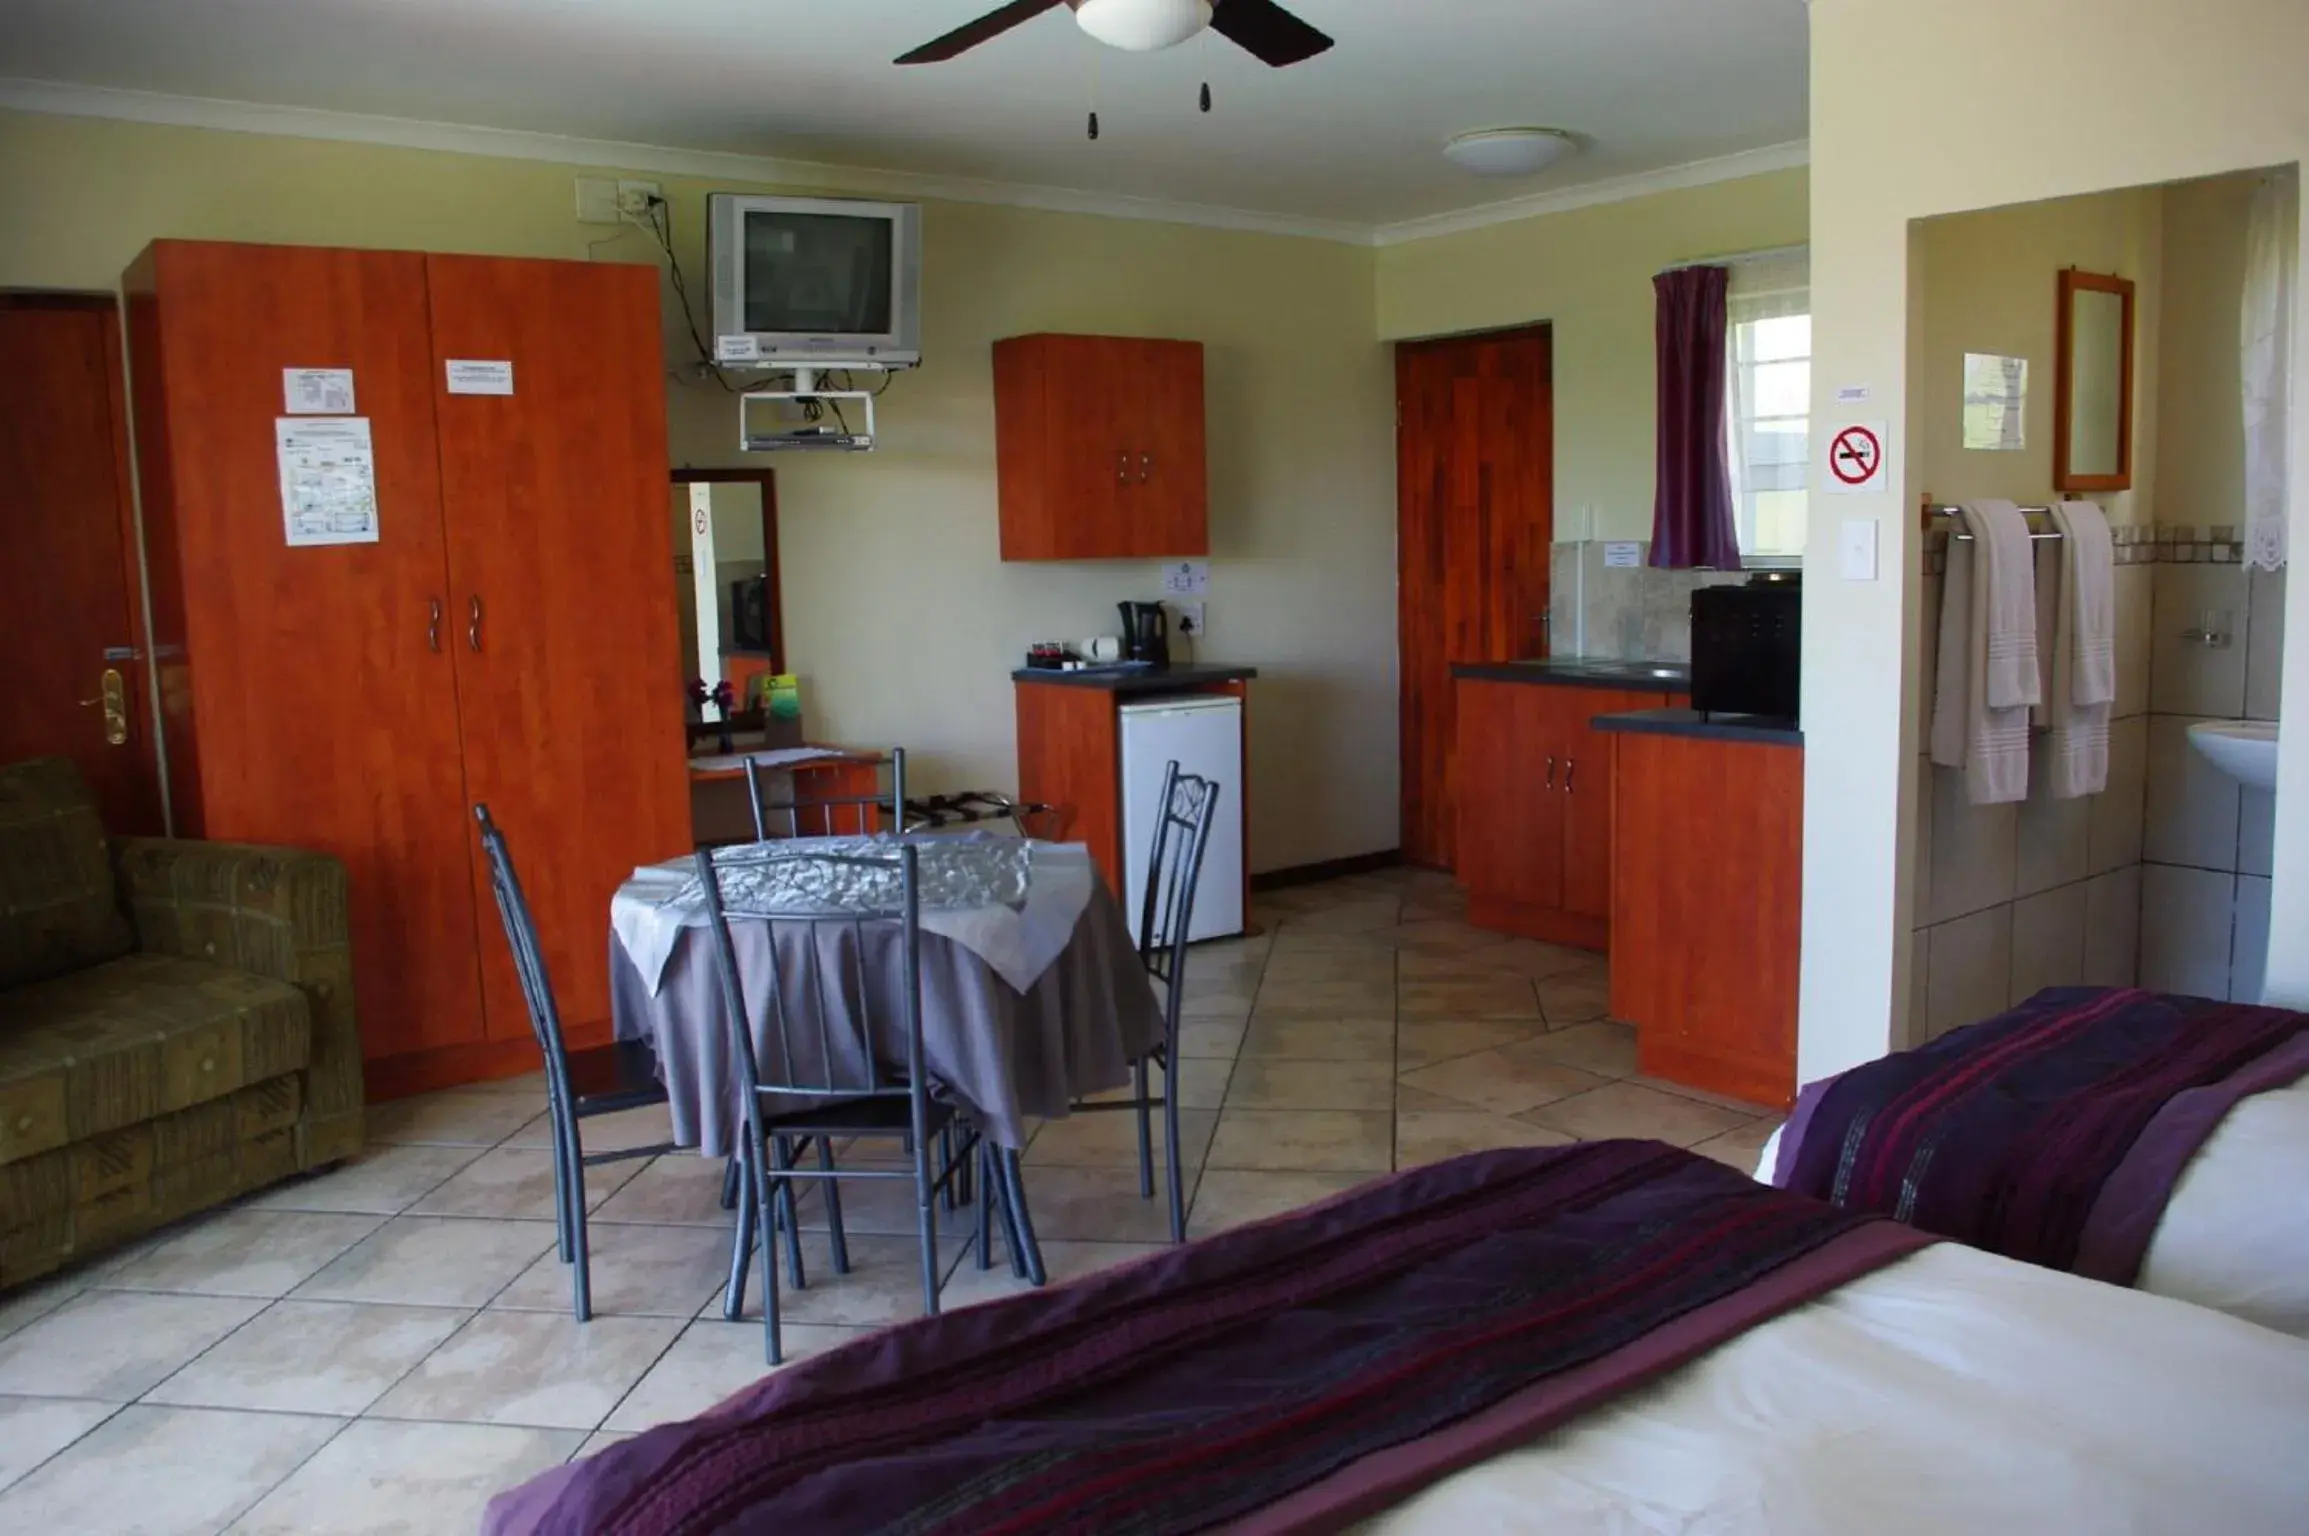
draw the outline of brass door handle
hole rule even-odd
[[[440,632],[443,615],[443,603],[438,597],[429,598],[429,612],[426,639],[430,651],[437,654],[441,651]]]
[[[98,697],[77,701],[82,708],[101,707],[104,713],[105,735],[108,744],[118,746],[125,744],[128,738],[128,718],[124,676],[117,668],[108,668],[100,675],[100,693]]]
[[[469,597],[469,614],[468,637],[470,649],[478,654],[482,649],[483,604],[477,594]]]

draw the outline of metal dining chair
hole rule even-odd
[[[651,1157],[680,1150],[672,1143],[594,1153],[585,1153],[579,1127],[584,1120],[665,1102],[668,1095],[658,1075],[655,1054],[646,1042],[636,1040],[574,1050],[568,1049],[534,922],[505,840],[485,804],[475,804],[474,813],[490,869],[492,884],[532,1027],[542,1053],[547,1087],[559,1257],[572,1267],[574,1315],[580,1323],[592,1317],[584,1169],[612,1162]]]
[[[1131,1097],[1075,1103],[1074,1112],[1135,1111],[1138,1121],[1138,1151],[1142,1199],[1154,1197],[1151,1119],[1154,1108],[1163,1109],[1171,1241],[1185,1242],[1185,1210],[1177,1080],[1178,1045],[1192,914],[1220,791],[1217,781],[1181,772],[1178,760],[1167,763],[1136,936],[1142,965],[1164,990],[1164,1031],[1162,1041],[1134,1064],[1134,1083]],[[1151,1068],[1161,1066],[1165,1079],[1160,1096],[1152,1093]]]
[[[784,817],[784,836],[791,838],[822,834],[869,836],[884,830],[895,832],[906,831],[906,754],[903,748],[890,748],[891,771],[891,791],[869,795],[773,798],[770,771],[749,755],[743,767],[756,841],[766,841],[772,836],[773,818]],[[810,833],[804,834],[804,817],[811,821]]]
[[[918,849],[900,841],[884,853],[836,855],[820,851],[702,850],[696,856],[717,979],[744,1097],[745,1139],[740,1153],[742,1198],[724,1314],[735,1314],[755,1242],[762,1276],[766,1361],[781,1364],[782,1344],[773,1233],[785,1229],[789,1279],[802,1285],[796,1186],[814,1184],[826,1195],[837,1269],[845,1269],[836,1201],[841,1180],[910,1181],[914,1189],[925,1313],[937,1314],[940,1285],[937,1219],[938,1203],[979,1148],[976,1133],[930,1091],[923,1042]],[[740,912],[807,933],[807,975],[791,975],[773,931],[766,984],[750,1002],[730,926],[729,872],[741,862],[760,869],[805,865],[897,877],[897,894],[885,904],[828,918]],[[900,948],[895,1031],[878,1031],[868,955],[870,934],[893,922]],[[906,1168],[835,1167],[830,1149],[836,1140],[894,1138],[906,1149]],[[1017,1231],[1012,1179],[987,1188],[1004,1199],[1006,1231]],[[799,1149],[810,1142],[819,1148],[818,1167],[803,1167]]]

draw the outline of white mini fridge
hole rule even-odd
[[[1222,695],[1191,695],[1122,704],[1120,708],[1126,915],[1135,937],[1142,910],[1167,763],[1177,759],[1182,773],[1213,779],[1221,788],[1210,831],[1188,937],[1197,941],[1236,935],[1244,931],[1244,798],[1241,700]]]

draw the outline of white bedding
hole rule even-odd
[[[2214,1312],[2037,1268],[1944,1241],[1756,1328],[1667,1377],[1536,1442],[1449,1478],[1359,1529],[1373,1536],[1634,1536],[1975,1536],[2008,1532],[2042,1536],[2298,1536],[2309,1527],[2309,1346]]]
[[[2195,1156],[2179,1182],[2147,1252],[2137,1284],[2140,1289],[2218,1309],[2303,1338],[2309,1338],[2309,1106],[2309,1078],[2285,1088],[2253,1096],[2235,1107]],[[1755,1177],[1771,1183],[1781,1138],[1776,1132],[1762,1153]]]

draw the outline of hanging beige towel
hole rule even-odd
[[[2048,775],[2055,798],[2074,798],[2103,792],[2108,776],[2110,718],[2115,695],[2113,547],[2104,515],[2091,503],[2071,502],[2056,504],[2051,515],[2061,535],[2059,593],[2047,711],[2050,725]]]
[[[1944,580],[1931,749],[1933,762],[1964,771],[1969,802],[1979,804],[2019,802],[2027,798],[2030,706],[2042,691],[2036,668],[2035,590],[2025,523],[2011,502],[1998,504],[2011,515],[2005,527],[2019,532],[2017,552],[2008,537],[1998,544],[1989,536],[2000,520],[1968,504],[1963,521],[1973,538],[1950,543]],[[2003,660],[2004,696],[2020,695],[2012,705],[1992,706],[1992,643]],[[1994,595],[2001,589],[2005,602],[2001,609]]]
[[[2017,506],[2009,501],[1985,500],[1965,504],[1964,519],[1973,537],[1976,564],[1974,594],[1976,610],[1985,604],[1987,705],[1992,711],[2037,705],[2042,696],[2038,651],[2038,610],[2031,532]]]

